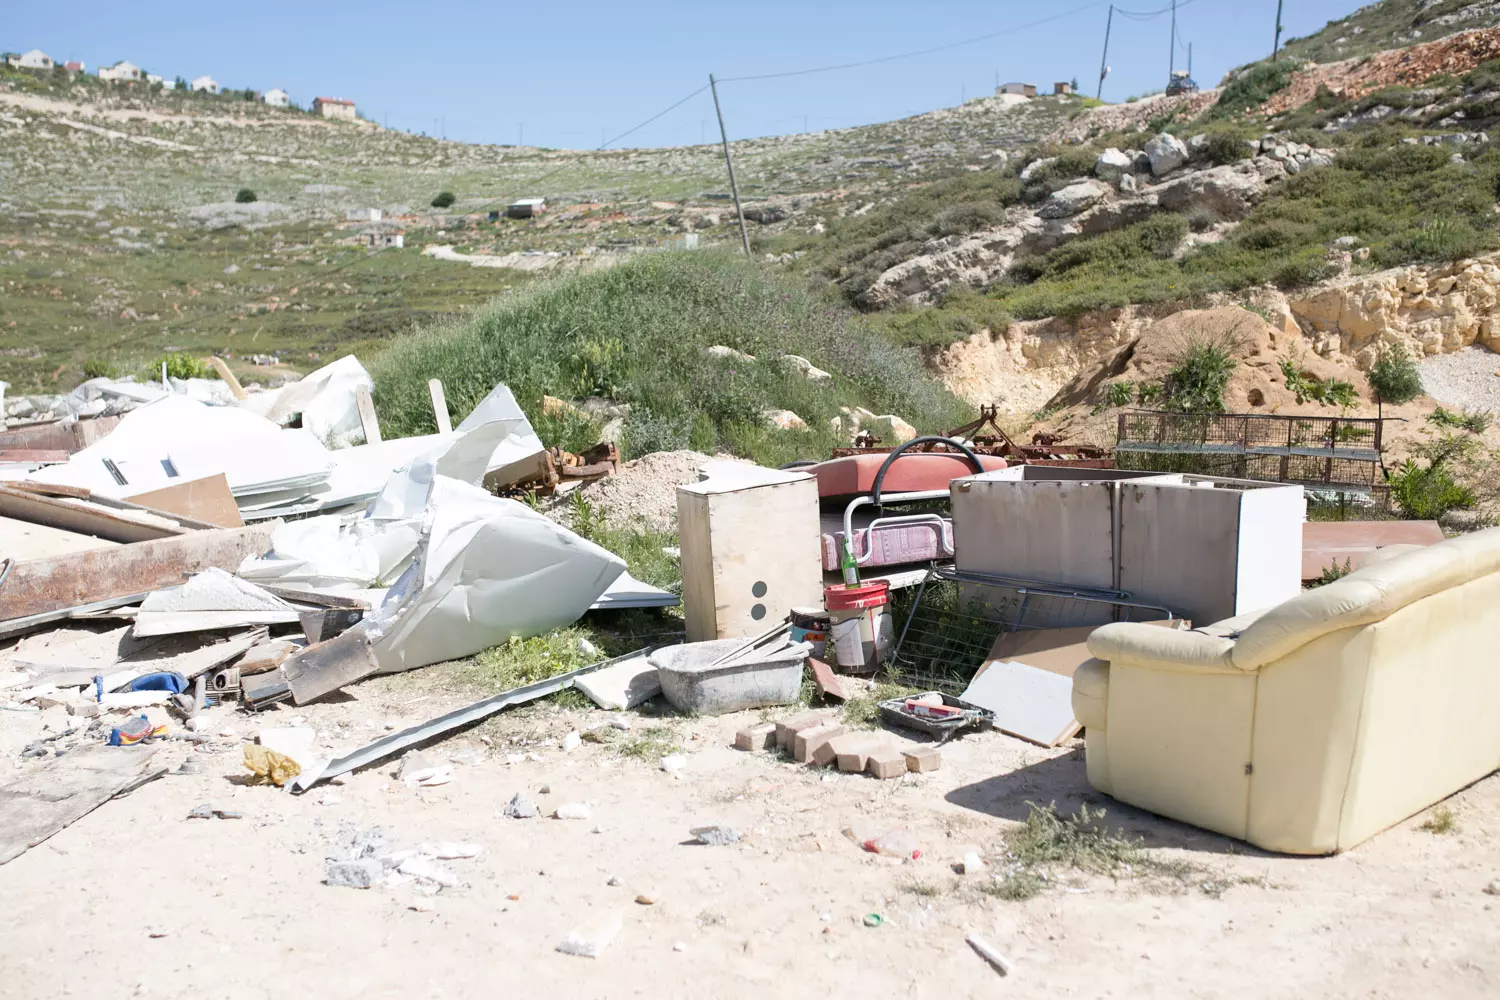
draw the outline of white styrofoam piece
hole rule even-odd
[[[647,652],[642,652],[609,667],[578,677],[573,685],[581,690],[601,709],[620,711],[633,708],[660,693],[661,689],[657,668],[651,664]]]
[[[1076,732],[1078,728],[1071,703],[1072,679],[1064,675],[1012,661],[993,661],[975,678],[961,695],[961,699],[995,713],[996,727],[1011,735],[1047,746],[1052,746]]]

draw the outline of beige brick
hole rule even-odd
[[[794,736],[799,732],[824,724],[825,720],[823,716],[814,713],[801,716],[776,724],[776,744],[779,749],[788,752],[792,752]]]
[[[883,779],[898,778],[908,772],[905,755],[893,746],[884,746],[873,751],[869,754],[866,770],[875,777]]]
[[[844,734],[844,726],[834,723],[830,723],[802,731],[794,737],[793,756],[796,761],[805,763],[810,760],[814,751],[834,738]]]
[[[865,770],[870,752],[886,744],[886,738],[878,733],[860,732],[842,736],[832,742],[839,770],[848,773],[859,773]]]
[[[775,723],[765,723],[748,727],[737,731],[735,739],[735,748],[744,751],[755,751],[769,749],[776,746],[776,733],[777,727]]]
[[[908,771],[919,773],[939,770],[941,766],[941,754],[938,748],[934,746],[920,746],[903,752]]]

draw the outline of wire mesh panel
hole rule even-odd
[[[947,568],[933,568],[919,588],[899,593],[891,606],[898,630],[898,642],[886,665],[886,673],[896,681],[913,687],[959,695],[986,661],[1002,635],[1019,631],[1100,625],[1115,621],[1154,621],[1175,618],[1169,609],[1132,602],[1128,593],[964,573]]]

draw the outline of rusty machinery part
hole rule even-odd
[[[960,442],[977,455],[1006,458],[1011,464],[1040,464],[1058,466],[1071,465],[1086,468],[1114,468],[1111,449],[1097,446],[1060,442],[1055,435],[1040,433],[1033,436],[1031,445],[1022,445],[1015,442],[997,422],[998,406],[981,405],[978,419],[949,431],[943,436],[918,439],[929,443],[923,444],[919,451],[964,450]],[[851,447],[835,449],[831,456],[836,458],[856,455],[890,453],[892,448],[879,446],[879,439],[862,433]]]

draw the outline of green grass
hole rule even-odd
[[[1458,827],[1454,813],[1449,807],[1440,804],[1434,808],[1428,818],[1421,824],[1420,829],[1435,835],[1447,835],[1457,831]]]
[[[604,396],[632,405],[623,440],[628,455],[687,447],[709,452],[722,447],[770,465],[827,452],[836,440],[827,423],[845,404],[901,414],[924,430],[951,426],[964,407],[924,370],[915,355],[887,342],[836,302],[826,301],[758,263],[728,252],[641,255],[610,269],[541,281],[466,318],[401,337],[371,365],[383,426],[394,436],[431,432],[434,425],[426,384],[431,377],[443,379],[452,413],[464,415],[499,381],[510,386],[529,415],[536,416],[544,393],[565,398]],[[806,431],[776,431],[765,428],[760,414],[767,408],[790,409],[808,422]],[[812,383],[778,360],[780,354],[799,354],[835,376],[831,383]],[[753,363],[712,357],[705,352],[711,345],[725,345],[757,358]]]
[[[846,701],[842,709],[841,720],[847,727],[859,729],[878,729],[881,725],[878,706],[881,701],[908,696],[918,693],[917,689],[905,685],[889,683],[880,683],[868,695],[852,698]]]

